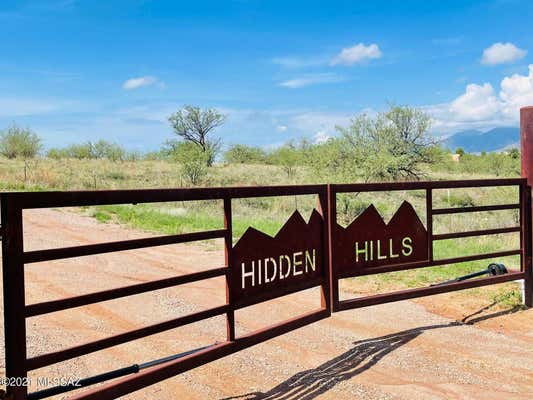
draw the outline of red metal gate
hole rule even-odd
[[[267,340],[327,317],[330,313],[327,238],[327,188],[323,185],[298,186],[149,190],[25,193],[2,193],[1,198],[3,233],[3,269],[6,358],[6,376],[10,384],[8,390],[15,400],[44,398],[61,392],[63,388],[53,388],[27,394],[27,376],[30,371],[215,316],[225,314],[227,318],[227,337],[226,341],[141,371],[133,375],[72,397],[76,399],[112,399]],[[23,209],[114,204],[168,202],[216,199],[223,200],[224,229],[201,232],[34,251],[24,251],[22,213]],[[31,263],[209,239],[224,238],[226,259],[226,266],[195,273],[78,296],[35,304],[25,304],[24,270]],[[26,319],[31,317],[193,282],[218,276],[226,276],[226,303],[220,306],[55,352],[27,358],[26,345]],[[248,255],[245,249],[238,251],[232,245],[232,199],[255,197],[306,195],[318,196],[318,211],[313,213],[313,226],[314,265],[310,279],[302,279],[300,274],[294,277],[286,276],[282,286],[266,285],[266,290],[252,290],[248,287],[239,287],[239,262],[246,263]],[[281,323],[239,337],[235,335],[234,311],[260,302],[321,285],[321,308]],[[283,253],[283,246],[263,242],[265,249]],[[249,235],[254,235],[253,231],[245,233],[239,242]],[[293,244],[299,246],[307,243]]]
[[[142,388],[329,316],[332,310],[337,311],[520,279],[526,280],[526,298],[530,302],[533,283],[531,264],[531,192],[524,179],[389,183],[379,184],[322,185],[191,189],[24,193],[1,193],[6,371],[9,393],[16,400],[39,399],[63,392],[63,388],[53,388],[28,394],[25,380],[30,371],[218,315],[226,315],[226,341],[156,363],[148,363],[147,369],[134,368],[128,372],[134,374],[75,395],[72,399],[112,399]],[[36,251],[24,251],[22,213],[23,209],[204,200],[223,200],[224,229]],[[226,265],[205,271],[88,294],[34,304],[26,304],[24,271],[31,263],[209,239],[224,238]],[[28,358],[26,351],[26,318],[221,276],[226,278],[226,303],[216,307],[51,353]],[[339,301],[339,280],[350,277],[501,257],[520,254],[520,270],[498,276]],[[232,240],[232,199],[291,195],[317,195],[318,205],[307,223],[295,212],[276,236],[271,237],[250,227],[234,246]],[[321,288],[321,307],[311,312],[243,336],[235,335],[235,310],[316,286]],[[374,208],[370,207],[345,229],[337,224],[336,200],[338,193],[387,191],[424,190],[426,203],[426,227],[409,203],[404,202],[388,225],[379,219]],[[433,257],[433,243],[438,240],[512,232],[520,232],[520,248],[440,260]],[[433,215],[519,209],[520,218],[518,226],[456,233],[433,234]],[[433,209],[433,190],[449,188],[488,187],[492,186],[514,186],[518,188],[519,198],[509,204]],[[110,379],[121,375],[110,373],[104,377]],[[88,385],[96,381],[90,378],[85,380]]]

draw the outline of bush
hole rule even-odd
[[[64,148],[52,148],[48,150],[47,157],[55,159],[69,158],[84,159],[107,159],[111,161],[123,161],[127,159],[135,161],[141,157],[136,153],[128,153],[123,147],[116,143],[109,142],[105,140],[100,140],[94,143],[89,141],[90,142],[79,144],[73,144]]]
[[[38,135],[29,129],[21,128],[14,124],[1,133],[0,134],[0,153],[7,158],[12,159],[19,157],[24,159],[33,158],[37,155],[42,147],[41,140]]]
[[[271,163],[282,166],[282,167],[286,173],[288,178],[291,178],[294,174],[296,167],[302,163],[302,151],[298,150],[289,144],[282,147],[276,149],[269,155],[269,159]]]
[[[172,157],[181,164],[182,175],[187,179],[190,184],[195,185],[199,184],[207,175],[208,163],[208,153],[204,152],[202,148],[191,142],[179,142],[174,147]]]
[[[100,140],[95,143],[88,142],[89,149],[91,157],[89,158],[102,159],[106,158],[111,161],[123,161],[126,157],[126,152],[124,148],[118,144],[109,142],[104,140]]]
[[[224,154],[224,158],[226,162],[231,163],[264,163],[267,156],[265,151],[257,147],[243,145],[239,144],[230,147]]]
[[[65,158],[68,158],[67,153],[64,149],[52,148],[48,150],[45,157],[57,160]]]

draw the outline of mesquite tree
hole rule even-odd
[[[208,139],[208,135],[216,128],[222,125],[225,121],[226,115],[220,113],[214,109],[202,109],[195,106],[187,105],[170,116],[169,121],[175,133],[186,141],[193,143],[201,148],[202,152],[206,154],[207,164],[211,166],[218,151],[219,151],[221,142],[220,139]]]
[[[366,115],[362,115],[354,119],[348,127],[336,127],[341,134],[342,150],[351,162],[352,172],[360,178],[366,181],[373,180],[389,180],[418,179],[424,174],[420,165],[434,163],[435,157],[436,141],[429,132],[431,124],[431,118],[419,109],[403,106],[392,106],[388,111],[380,113],[372,118]]]

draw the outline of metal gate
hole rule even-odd
[[[527,185],[525,179],[497,179],[491,180],[408,182],[373,184],[353,184],[329,185],[329,196],[331,219],[330,224],[330,233],[332,245],[331,258],[332,292],[333,311],[338,311],[465,289],[523,279],[527,280],[525,298],[531,300],[531,190]],[[339,300],[339,281],[345,278],[468,262],[478,260],[499,258],[513,255],[520,255],[520,270],[510,270],[507,274],[467,281],[432,286],[343,300]],[[338,193],[385,192],[389,191],[425,191],[425,212],[426,226],[424,227],[411,205],[405,201],[387,225],[380,221],[388,232],[391,239],[371,230],[379,228],[379,220],[374,225],[366,221],[360,221],[366,213],[370,218],[379,219],[372,205],[360,215],[345,229],[338,225],[336,208]],[[457,214],[500,210],[519,210],[519,220],[516,226],[510,227],[437,234],[433,234],[433,220],[435,215]],[[516,232],[520,234],[520,247],[501,251],[436,259],[433,253],[435,241]],[[498,187],[501,186],[517,187],[518,197],[509,203],[489,205],[442,208],[433,208],[433,191],[439,189],[478,188]],[[366,255],[363,247],[354,249],[354,243],[375,241],[380,239],[391,240],[385,246],[385,252],[397,256],[392,259],[381,254],[382,260],[377,259],[381,250],[378,246],[373,245],[373,260],[354,262],[351,251],[359,251],[361,256]],[[391,250],[390,246],[407,237],[411,239],[407,243],[408,255],[403,257],[401,253],[393,253],[399,250]],[[366,253],[370,252],[369,245]]]
[[[14,193],[1,193],[6,371],[8,393],[14,400],[41,399],[76,388],[56,387],[32,393],[27,392],[26,379],[30,371],[219,315],[226,315],[226,341],[178,356],[174,356],[125,371],[133,374],[74,395],[71,399],[113,399],[330,316],[331,312],[521,279],[526,281],[526,298],[531,301],[532,278],[531,263],[531,192],[524,179],[500,179],[494,180],[420,182],[372,184],[286,186],[190,189]],[[24,209],[184,201],[223,200],[224,229],[24,252],[22,213]],[[209,239],[223,238],[225,246],[225,265],[209,270],[62,299],[26,305],[24,272],[32,263]],[[222,276],[226,278],[226,303],[209,309],[58,351],[29,358],[26,351],[26,318]],[[350,277],[500,257],[520,254],[520,269],[500,276],[344,300],[339,300],[339,280]],[[258,197],[316,195],[318,204],[307,224],[296,210],[277,235],[273,237],[249,228],[236,244],[232,245],[232,199]],[[346,229],[337,224],[337,193],[424,190],[426,203],[426,227],[420,220],[411,205],[405,201],[388,225],[377,219],[376,211],[371,205]],[[313,287],[320,287],[321,308],[242,336],[235,335],[235,310]],[[519,222],[518,226],[456,233],[433,234],[433,215],[519,209]],[[520,248],[440,260],[433,257],[433,242],[439,240],[504,233],[520,232]],[[478,187],[513,186],[518,188],[519,198],[508,204],[434,209],[432,197],[434,189]],[[121,376],[113,372],[84,380],[87,385]]]

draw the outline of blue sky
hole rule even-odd
[[[303,136],[319,141],[335,134],[335,124],[345,125],[360,112],[374,113],[386,109],[390,102],[421,107],[434,117],[433,132],[439,136],[466,129],[487,129],[498,126],[517,126],[520,105],[533,105],[533,2],[516,0],[472,1],[270,1],[262,0],[208,1],[74,0],[22,1],[3,0],[0,5],[0,128],[13,123],[30,127],[43,137],[47,147],[101,138],[119,142],[131,149],[156,150],[164,140],[174,137],[166,117],[185,103],[217,108],[228,115],[227,123],[216,132],[226,144],[239,143],[272,146]]]

